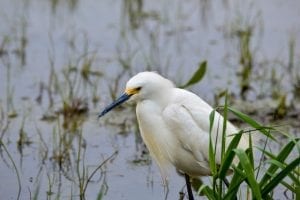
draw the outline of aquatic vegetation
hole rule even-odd
[[[22,121],[21,126],[19,132],[19,139],[17,141],[17,147],[19,151],[20,154],[23,155],[23,148],[25,145],[28,146],[32,144],[32,142],[28,136],[27,135],[26,131],[24,130],[25,120],[26,122],[26,117],[24,117]]]
[[[240,86],[241,88],[241,95],[245,100],[245,93],[250,89],[251,77],[252,70],[253,66],[252,62],[252,54],[250,48],[250,42],[252,31],[250,27],[246,30],[241,30],[236,33],[240,41],[240,63],[242,66],[242,71],[240,72],[241,80]]]
[[[18,190],[16,198],[18,200],[21,198],[21,191],[22,187],[21,182],[20,174],[15,162],[11,154],[8,149],[7,149],[5,144],[3,142],[1,138],[0,143],[1,157],[3,158],[2,150],[3,148],[8,157],[10,161],[13,166],[13,168],[16,174],[18,187]]]
[[[172,79],[178,86],[187,87],[215,106],[222,105],[228,93],[228,104],[252,118],[268,126],[245,128],[246,124],[240,117],[228,110],[228,118],[243,129],[245,134],[252,134],[254,129],[264,129],[276,138],[280,144],[265,136],[258,145],[263,151],[254,146],[254,158],[258,150],[259,163],[254,159],[254,180],[260,183],[265,174],[269,174],[259,186],[261,196],[280,197],[285,198],[286,193],[290,199],[296,197],[299,175],[299,167],[289,172],[283,170],[289,166],[298,155],[296,140],[299,136],[300,87],[299,54],[299,37],[295,28],[298,10],[288,2],[280,6],[271,2],[217,1],[202,0],[198,1],[163,0],[157,2],[140,0],[108,1],[56,0],[35,2],[31,0],[21,1],[4,1],[0,8],[0,155],[1,183],[9,187],[0,187],[1,195],[11,199],[135,199],[141,196],[150,199],[157,199],[165,196],[169,199],[186,198],[184,187],[176,173],[168,194],[161,186],[161,180],[145,146],[142,142],[131,107],[118,109],[109,119],[100,122],[96,120],[96,110],[115,97],[124,87],[124,81],[137,72],[146,70],[157,71]],[[203,184],[212,189],[216,189],[215,194],[230,197],[227,186],[220,182],[220,166],[216,166],[215,183],[213,179],[205,178],[201,182],[193,181],[196,192]],[[255,182],[247,184],[247,178],[242,180],[245,170],[242,165],[235,167],[233,174],[228,180],[240,179],[243,188],[238,199],[244,194],[251,196],[251,188]],[[262,190],[279,174],[283,175],[288,174],[274,190],[269,184],[268,189]],[[245,155],[240,152],[230,152],[236,155],[239,153],[252,162],[250,149]],[[132,184],[136,184],[136,192],[128,192]],[[277,160],[280,151],[282,158],[288,155],[286,159]],[[279,12],[268,12],[273,9]]]
[[[288,109],[286,103],[286,95],[282,95],[279,99],[278,105],[274,112],[274,118],[277,119],[283,118],[287,115]]]
[[[250,117],[228,106],[225,100],[225,104],[223,108],[225,121],[229,111],[235,115],[241,120],[251,126],[252,130],[242,130],[234,136],[227,150],[223,149],[222,152],[222,163],[220,166],[216,165],[215,158],[215,150],[211,144],[210,147],[210,167],[212,170],[212,185],[208,185],[204,184],[200,187],[198,193],[202,192],[208,199],[235,199],[239,198],[254,199],[273,199],[276,188],[281,187],[285,187],[285,195],[291,195],[292,198],[299,198],[297,191],[300,186],[299,176],[300,152],[300,138],[296,138],[290,134],[282,133],[289,138],[289,142],[283,145],[280,151],[277,153],[267,150],[266,145],[273,141],[277,142],[273,135],[277,128],[264,126],[260,124]],[[247,150],[238,149],[237,146],[242,134],[248,134],[250,138],[249,147]],[[256,131],[265,136],[263,147],[257,147],[255,143],[252,142],[253,135]],[[233,173],[230,177],[229,182],[226,177],[229,167],[233,168]],[[259,150],[261,154],[260,160],[256,160],[254,155],[259,155],[254,153],[255,149]],[[239,162],[236,166],[233,161],[235,156],[238,158]],[[214,110],[210,115],[212,125],[214,119]],[[223,127],[220,134],[224,135],[224,127]],[[222,141],[225,141],[223,137]],[[245,184],[247,188],[244,188]]]
[[[77,7],[77,5],[79,2],[79,0],[53,0],[49,1],[49,2],[51,6],[52,12],[55,14],[58,8],[66,5],[66,7],[67,5],[70,11],[74,11]]]
[[[197,83],[201,81],[201,80],[204,76],[206,72],[207,64],[207,63],[208,62],[204,61],[199,64],[199,68],[197,70],[193,75],[189,81],[181,86],[179,87],[181,88],[185,88],[192,85]]]

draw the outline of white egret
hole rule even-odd
[[[165,179],[167,169],[173,165],[178,170],[186,175],[187,187],[190,186],[189,178],[187,175],[192,176],[205,176],[211,174],[209,163],[209,130],[210,126],[209,115],[213,111],[212,107],[199,97],[193,93],[183,89],[176,88],[171,81],[154,72],[141,72],[130,79],[127,83],[124,94],[111,104],[104,109],[99,115],[100,118],[115,107],[128,100],[132,100],[136,102],[136,113],[141,135],[151,155],[159,166],[162,175]],[[221,135],[223,123],[223,117],[218,113],[216,113],[212,131],[212,135],[213,141],[217,141],[216,148],[216,163],[221,164]],[[238,133],[238,130],[229,122],[227,122],[226,135]],[[247,140],[243,135],[238,147],[245,149],[249,145]],[[190,187],[188,187],[189,198],[193,199]],[[228,144],[232,137],[226,137],[226,143]]]

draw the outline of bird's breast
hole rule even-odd
[[[169,121],[164,118],[163,109],[157,105],[153,102],[149,101],[145,101],[137,105],[136,113],[142,138],[148,149],[151,155],[155,160],[159,166],[162,172],[166,171],[169,166],[174,165],[178,170],[182,171],[191,175],[208,175],[210,172],[207,161],[203,158],[200,157],[203,157],[200,151],[198,152],[201,156],[197,159],[195,157],[196,152],[193,152],[184,146],[185,145],[174,132],[182,130],[180,129],[173,130],[178,126],[171,126],[167,122]],[[187,131],[186,136],[187,138],[189,134],[189,128],[183,130],[183,132]],[[200,143],[201,139],[197,142]]]
[[[166,125],[163,118],[161,114],[162,110],[159,106],[154,103],[150,101],[144,101],[137,104],[136,112],[140,130],[142,138],[148,149],[151,155],[155,160],[163,172],[171,165],[173,157],[172,153],[178,142],[175,139],[170,131]]]

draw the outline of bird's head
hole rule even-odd
[[[155,72],[141,72],[134,76],[128,81],[126,85],[125,92],[117,99],[105,108],[99,115],[100,118],[117,106],[127,101],[127,100],[131,100],[137,102],[148,99],[158,99],[162,98],[162,94],[166,92],[166,89],[174,87],[173,83],[167,79],[161,76]]]

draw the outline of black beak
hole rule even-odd
[[[132,95],[130,95],[126,93],[125,93],[122,95],[117,99],[105,108],[98,116],[99,118],[103,116],[117,106],[123,103],[129,99]]]

